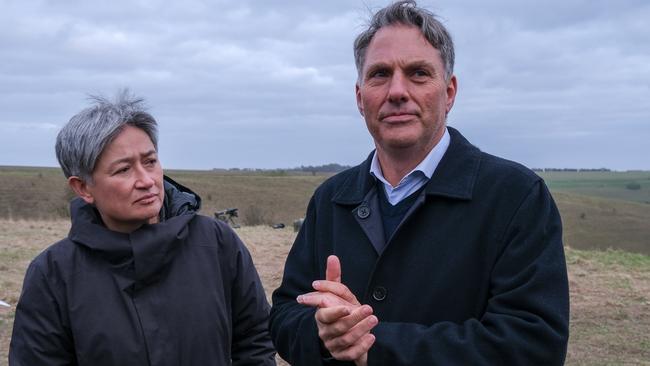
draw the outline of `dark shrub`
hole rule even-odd
[[[641,185],[637,182],[631,182],[627,184],[626,183],[626,188],[630,190],[639,190],[641,189]]]

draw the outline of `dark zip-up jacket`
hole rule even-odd
[[[70,365],[105,366],[172,365],[275,365],[273,348],[268,333],[268,306],[262,286],[249,254],[234,232],[226,225],[196,214],[201,200],[192,192],[166,178],[164,206],[161,223],[143,226],[130,234],[112,232],[102,224],[96,209],[77,198],[71,204],[72,226],[67,238],[51,246],[33,260],[26,273],[23,289],[17,308],[9,355],[9,366]]]
[[[449,128],[451,144],[429,182],[389,239],[384,236],[375,180],[369,173],[370,157],[363,164],[332,177],[317,189],[309,204],[304,224],[288,256],[281,286],[274,292],[270,323],[272,339],[280,355],[294,366],[336,365],[349,364],[329,359],[319,339],[313,309],[296,303],[296,296],[312,291],[311,281],[325,278],[326,257],[333,254],[341,259],[342,281],[362,303],[371,305],[380,323],[371,331],[377,338],[368,355],[368,365],[558,365],[564,362],[568,337],[569,311],[569,295],[559,212],[542,179],[521,165],[486,154],[473,146],[455,129]]]

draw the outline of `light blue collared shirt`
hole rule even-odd
[[[449,146],[450,142],[450,136],[446,127],[442,138],[419,164],[410,172],[402,178],[398,185],[394,187],[385,179],[380,166],[376,151],[373,156],[370,168],[370,172],[374,177],[382,182],[386,196],[391,205],[395,205],[425,185],[431,177]]]

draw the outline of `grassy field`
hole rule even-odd
[[[182,171],[169,171],[165,172],[173,179],[197,192],[202,198],[202,214],[210,215],[217,211],[234,207],[239,208],[239,222],[250,225],[281,223],[290,224],[295,220],[304,216],[309,198],[317,186],[325,180],[329,175],[290,175],[273,171],[264,173],[229,173]]]
[[[571,294],[571,334],[566,365],[632,365],[649,364],[650,354],[650,257],[621,251],[586,251],[566,248]],[[34,256],[53,241],[66,235],[69,225],[67,221],[22,221],[0,220],[0,277],[2,281],[0,288],[0,298],[12,304],[11,308],[0,308],[0,365],[6,360],[15,307],[19,295],[25,268]],[[262,226],[238,228],[238,233],[249,247],[269,297],[272,290],[277,287],[281,279],[284,261],[295,235],[290,228],[277,230]]]
[[[244,224],[263,224],[280,223],[291,224],[294,220],[303,216],[310,196],[316,187],[330,175],[288,174],[279,171],[234,173],[226,172],[169,170],[164,172],[173,179],[195,191],[202,197],[202,214],[212,216],[214,212],[228,208],[238,208],[240,217],[235,219]],[[68,202],[73,195],[68,188],[61,170],[57,168],[38,168],[0,167],[0,218],[11,219],[56,219],[68,217]]]
[[[650,171],[612,172],[598,172],[584,171],[582,172],[542,172],[537,174],[543,177],[551,190],[563,192],[610,199],[630,201],[639,203],[650,204]],[[631,189],[626,186],[638,184],[639,189]]]
[[[540,173],[549,185],[562,215],[570,281],[572,314],[570,342],[567,365],[586,365],[650,364],[650,199],[650,172],[547,172]],[[0,307],[0,364],[5,363],[15,306],[19,296],[25,269],[31,258],[52,242],[66,235],[68,228],[68,200],[72,197],[58,168],[30,168],[0,167],[0,300],[13,304],[11,308]],[[211,216],[215,211],[235,207],[240,209],[239,224],[289,223],[304,215],[308,199],[314,190],[328,175],[298,175],[275,171],[264,172],[166,171],[169,176],[197,192],[203,199],[202,213]],[[268,294],[280,282],[284,260],[295,235],[291,229],[275,230],[263,225],[242,227],[238,232],[250,248]],[[630,183],[636,183],[639,189],[629,189]]]
[[[579,249],[599,248],[617,248],[650,255],[650,203],[650,172],[546,172],[541,174],[551,188],[563,218],[566,244]],[[309,197],[317,186],[330,175],[287,174],[282,171],[249,172],[193,171],[169,170],[166,174],[199,194],[203,198],[202,214],[211,216],[217,211],[232,208],[239,208],[238,223],[252,225],[282,223],[289,225],[296,219],[304,216]],[[68,201],[73,196],[67,188],[63,175],[58,168],[30,168],[0,167],[0,219],[30,219],[53,220],[68,217]],[[632,182],[637,182],[641,189],[631,190],[625,186]]]
[[[68,216],[68,202],[73,194],[68,190],[63,174],[59,168],[5,167],[0,167],[0,218],[19,219],[54,219]]]

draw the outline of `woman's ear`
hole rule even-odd
[[[86,203],[90,204],[94,204],[94,198],[88,184],[78,176],[70,176],[68,179],[68,183],[70,187],[75,193],[78,196],[83,199]]]

